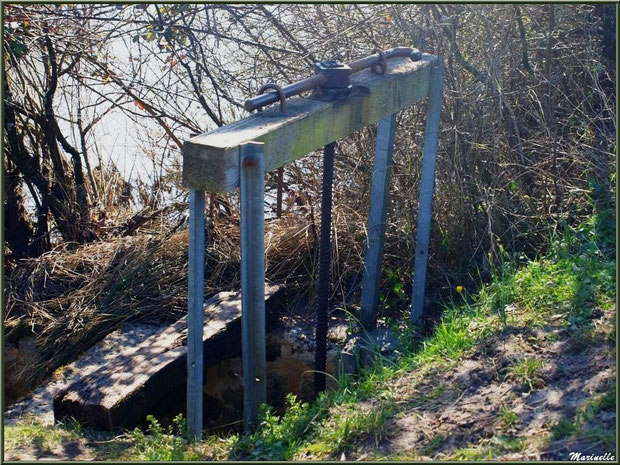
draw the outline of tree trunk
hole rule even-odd
[[[29,243],[32,237],[33,231],[23,203],[22,188],[22,180],[16,170],[12,170],[6,169],[4,182],[5,190],[4,221],[4,230],[6,243],[12,252],[12,257],[17,259],[29,256]],[[8,163],[5,159],[5,168]]]

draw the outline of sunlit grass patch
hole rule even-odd
[[[520,419],[518,415],[514,412],[504,406],[499,410],[499,416],[502,422],[503,427],[507,429],[511,428],[518,423]]]
[[[540,387],[545,383],[540,375],[543,364],[542,360],[535,358],[525,358],[516,362],[508,368],[507,378],[520,384],[527,386],[529,390]]]
[[[443,363],[456,361],[469,349],[473,347],[491,332],[491,320],[476,308],[469,306],[447,308],[441,321],[435,329],[431,337],[423,343],[423,349],[418,353],[418,358],[421,363]]]
[[[488,460],[509,453],[523,451],[527,444],[526,439],[507,435],[496,435],[490,438],[482,440],[477,444],[462,448],[457,449],[445,459],[449,460]]]
[[[31,447],[38,453],[45,454],[49,454],[66,442],[78,440],[80,436],[74,427],[70,424],[43,425],[34,418],[26,417],[15,425],[4,425],[4,444],[5,450],[20,447]]]
[[[316,434],[312,437],[307,445],[299,449],[294,457],[298,459],[306,458],[319,459],[325,459],[346,450],[354,440],[362,436],[372,440],[375,446],[385,437],[385,427],[386,421],[394,411],[392,402],[386,402],[371,406],[367,408],[360,408],[359,404],[353,404],[346,406],[340,405],[329,421],[324,423],[321,428],[316,430]]]

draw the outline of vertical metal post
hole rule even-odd
[[[282,209],[282,205],[283,183],[283,167],[279,167],[277,171],[277,187],[276,210],[276,217],[281,219]]]
[[[391,177],[393,149],[396,124],[396,113],[378,121],[376,141],[376,149],[372,185],[367,244],[365,254],[365,265],[362,286],[361,309],[361,321],[364,328],[369,331],[376,329],[376,310],[378,302],[387,215],[389,200],[389,190]]]
[[[315,397],[326,388],[326,360],[328,320],[327,322],[330,287],[331,243],[332,190],[334,165],[335,141],[324,147],[322,192],[321,211],[321,224],[319,250],[319,262],[317,304],[317,315],[315,335],[315,353],[314,391]]]
[[[204,314],[203,303],[205,239],[205,193],[201,191],[190,189],[189,200],[189,216],[188,295],[188,313],[187,362],[188,371],[187,386],[187,409],[188,429],[191,436],[198,438],[202,435],[203,395],[203,336]]]
[[[249,142],[241,146],[239,165],[240,169],[241,243],[241,283],[242,305],[242,346],[244,393],[244,417],[246,434],[255,428],[258,420],[259,406],[266,401],[266,363],[265,286],[264,235],[264,143]]]
[[[415,252],[414,274],[412,295],[411,322],[417,321],[423,313],[424,295],[429,247],[430,228],[435,172],[436,157],[437,153],[444,74],[444,67],[442,62],[440,58],[432,68],[430,76],[429,100],[424,142],[421,181],[419,199],[417,236]]]

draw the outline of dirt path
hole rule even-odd
[[[615,312],[600,312],[599,318],[594,321],[594,330],[588,333],[550,326],[535,330],[524,327],[509,328],[498,335],[490,338],[450,369],[436,369],[423,375],[413,372],[399,380],[395,387],[398,412],[388,420],[385,439],[378,444],[362,444],[355,455],[346,459],[391,457],[397,459],[477,459],[489,457],[511,460],[568,460],[569,453],[575,451],[591,454],[616,453],[596,433],[614,432],[616,406],[596,412],[592,432],[586,439],[562,437],[558,422],[569,428],[588,402],[609,392],[615,384],[615,341],[608,337],[616,329],[612,326]]]

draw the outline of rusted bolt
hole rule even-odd
[[[244,158],[242,163],[243,167],[253,167],[257,165],[257,161],[255,158],[251,157],[247,157],[245,158]]]

